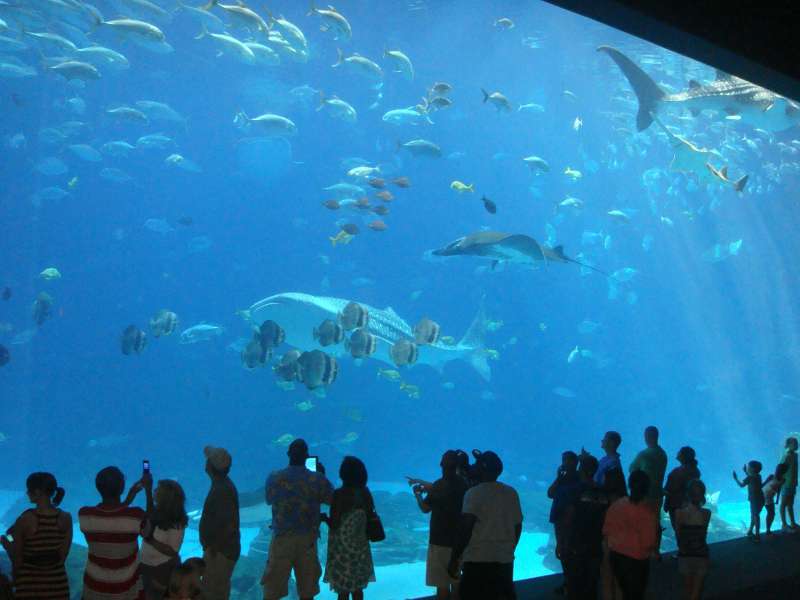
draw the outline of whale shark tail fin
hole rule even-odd
[[[656,112],[658,103],[664,98],[665,92],[657,85],[653,79],[629,58],[615,48],[608,46],[599,46],[597,50],[606,53],[618,66],[633,88],[639,103],[639,108],[637,118],[637,130],[642,131],[648,128],[653,121],[653,116]]]
[[[485,381],[491,380],[491,369],[488,363],[484,340],[486,329],[485,302],[485,297],[481,297],[479,308],[470,326],[462,338],[459,345],[470,348],[468,361],[471,365]]]

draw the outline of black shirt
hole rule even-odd
[[[594,486],[584,484],[582,490],[573,504],[574,513],[571,526],[568,534],[568,548],[571,553],[580,555],[598,557],[602,555],[602,530],[606,512],[610,504],[607,494]]]
[[[466,482],[460,477],[456,475],[437,480],[433,485],[431,490],[423,500],[432,508],[431,514],[429,544],[447,547],[454,547],[464,496],[468,488]]]

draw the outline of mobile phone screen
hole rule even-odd
[[[149,472],[150,470],[150,461],[146,459],[142,461],[143,471],[144,472]]]
[[[306,459],[305,466],[310,471],[316,472],[317,470],[318,456],[310,456]]]

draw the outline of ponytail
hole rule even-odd
[[[58,507],[62,501],[66,493],[63,487],[57,486],[55,492],[55,493],[52,499],[52,504],[56,507]]]

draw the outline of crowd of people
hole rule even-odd
[[[662,508],[668,517],[678,545],[677,564],[687,599],[700,599],[709,565],[707,534],[711,514],[694,449],[683,446],[676,455],[679,465],[666,475],[668,456],[659,445],[659,431],[651,425],[643,432],[646,446],[629,464],[627,481],[618,449],[622,442],[620,434],[609,430],[601,441],[602,456],[599,460],[586,451],[565,451],[555,479],[548,490],[557,556],[563,566],[564,584],[555,591],[572,599],[639,599],[645,596],[651,559],[660,558]],[[88,545],[82,595],[83,600],[228,600],[231,592],[231,578],[241,551],[238,490],[229,476],[233,458],[224,448],[206,447],[204,451],[210,486],[198,527],[203,556],[179,560],[188,521],[184,491],[178,482],[164,478],[155,484],[148,467],[125,495],[125,477],[119,468],[110,466],[98,471],[95,481],[101,502],[78,510],[79,525]],[[271,540],[261,582],[264,600],[286,598],[293,572],[300,600],[310,600],[320,592],[320,577],[342,600],[360,600],[375,575],[370,544],[385,536],[368,483],[367,468],[357,457],[345,456],[338,472],[343,485],[335,490],[319,461],[308,468],[309,450],[305,441],[297,438],[288,447],[289,466],[271,473],[265,485],[265,501],[272,507]],[[513,578],[514,554],[521,536],[523,517],[519,497],[512,487],[497,480],[504,470],[501,458],[493,451],[474,451],[447,450],[440,459],[441,477],[433,482],[407,477],[421,512],[431,514],[425,584],[436,588],[437,600],[515,600]],[[65,564],[72,542],[72,516],[58,507],[65,493],[51,473],[31,473],[26,482],[28,498],[35,507],[23,512],[1,540],[12,562],[12,577],[3,588],[17,599],[70,600],[70,589]],[[796,530],[793,507],[797,481],[797,438],[790,437],[775,473],[762,482],[760,461],[747,462],[743,479],[733,475],[740,487],[747,487],[751,511],[750,537],[760,540],[760,514],[766,505],[766,534],[771,535],[778,500],[783,530]],[[316,547],[323,522],[329,530],[324,575]],[[145,509],[132,505],[141,491],[145,496]],[[323,505],[331,507],[328,514],[320,512]]]

